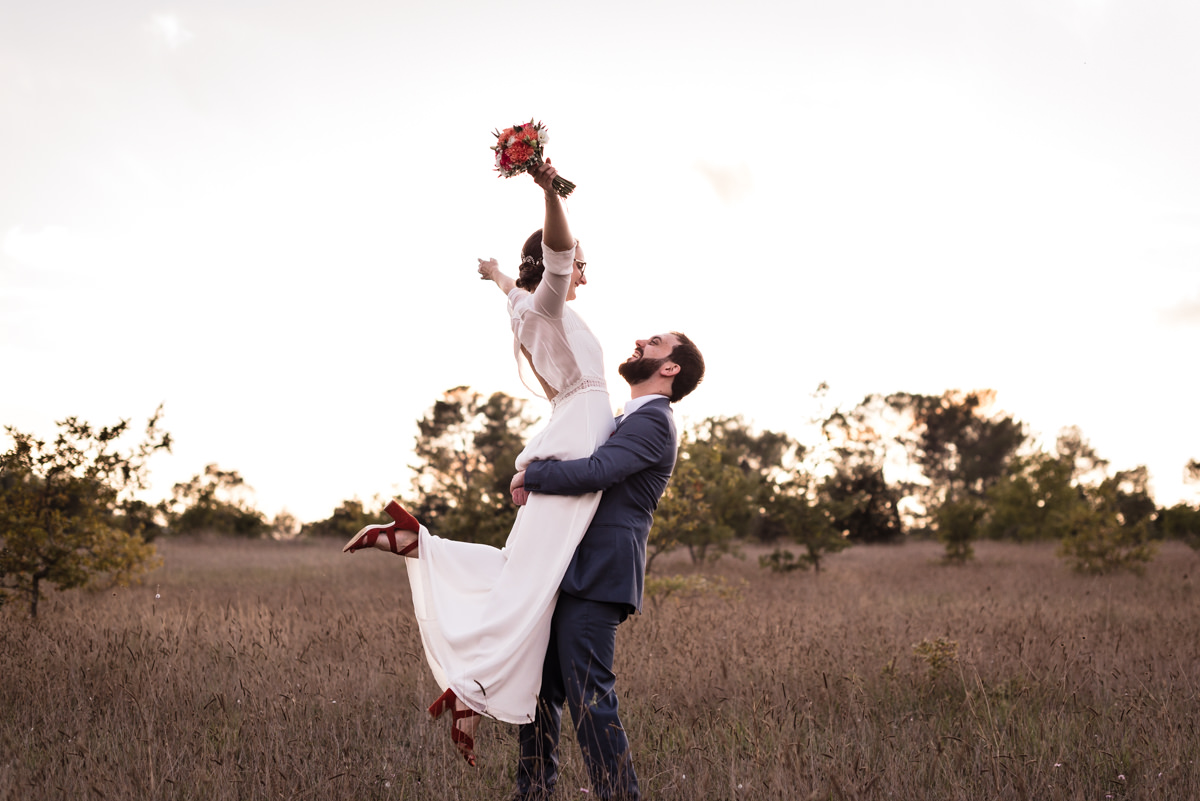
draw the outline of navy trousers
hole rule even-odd
[[[558,779],[558,752],[563,704],[568,705],[595,798],[616,801],[638,801],[640,796],[628,742],[619,718],[613,666],[616,629],[628,614],[626,605],[595,602],[560,593],[553,617],[535,720],[519,728],[520,757],[517,774],[517,797],[543,798],[553,792]]]

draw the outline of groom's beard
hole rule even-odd
[[[664,358],[654,359],[643,358],[636,361],[622,363],[618,368],[618,373],[632,386],[643,382],[653,377],[659,369],[668,360]]]

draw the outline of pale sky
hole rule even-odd
[[[579,188],[569,202],[573,228],[586,247],[590,281],[575,304],[605,346],[615,406],[627,396],[615,369],[637,338],[677,328],[691,335],[708,358],[707,381],[676,409],[683,423],[726,414],[812,441],[804,425],[822,409],[809,395],[824,380],[832,402],[852,405],[869,392],[996,388],[999,405],[1050,444],[1061,426],[1076,424],[1117,470],[1147,464],[1159,504],[1200,498],[1182,479],[1185,461],[1200,457],[1197,362],[1200,316],[1200,5],[1190,1],[1029,0],[920,2],[499,2],[0,0],[0,422],[51,438],[55,421],[72,414],[100,425],[129,417],[139,426],[161,401],[176,450],[151,462],[154,499],[213,462],[243,474],[268,517],[285,508],[305,522],[326,517],[342,499],[407,492],[417,418],[451,386],[530,396],[517,380],[503,295],[475,276],[476,258],[494,256],[511,273],[523,239],[540,224],[541,196],[526,176],[501,181],[492,170],[491,131],[535,116],[550,126],[549,156]]]

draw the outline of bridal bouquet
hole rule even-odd
[[[495,152],[495,169],[504,177],[509,177],[535,169],[543,163],[543,149],[548,140],[547,130],[544,123],[531,121],[518,124],[500,131],[492,131],[498,142],[490,148]],[[552,186],[559,195],[566,197],[574,190],[576,185],[560,176],[553,178]]]

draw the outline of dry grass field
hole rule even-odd
[[[704,572],[724,592],[674,593],[620,627],[617,670],[624,711],[645,796],[655,799],[1200,799],[1200,616],[1197,601],[1200,555],[1169,543],[1143,576],[1082,577],[1067,571],[1049,547],[980,543],[974,565],[942,567],[937,545],[916,543],[900,547],[858,547],[831,558],[822,574],[775,575],[759,570],[754,559],[725,561]],[[451,747],[444,720],[432,722],[423,711],[437,692],[421,654],[404,572],[395,556],[373,552],[342,557],[339,543],[168,541],[159,545],[166,564],[135,589],[51,595],[33,623],[17,604],[0,609],[0,799],[501,799],[511,791],[516,739],[512,727],[489,721],[481,725],[479,769],[470,770]],[[588,799],[576,745],[567,740],[558,799]],[[655,563],[657,573],[692,571],[673,555]]]

